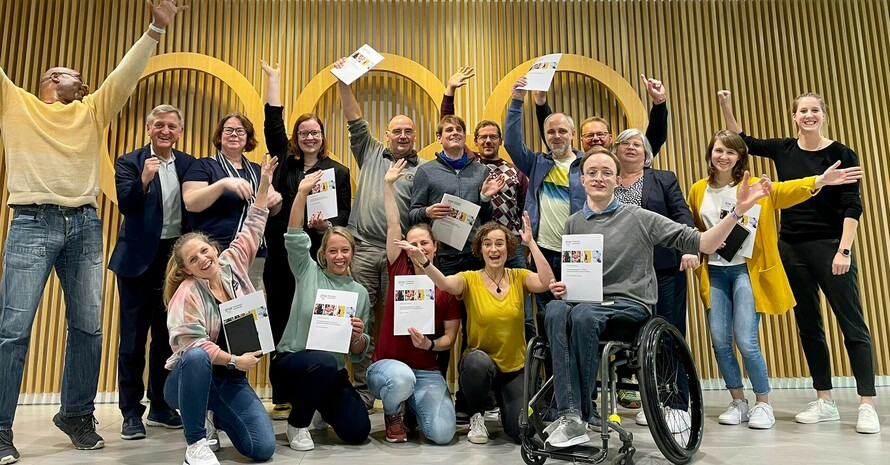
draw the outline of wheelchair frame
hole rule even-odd
[[[607,457],[611,429],[617,431],[622,445],[611,463],[623,465],[632,465],[634,461],[633,433],[624,428],[619,421],[613,421],[611,415],[617,416],[617,389],[640,390],[642,404],[652,436],[663,455],[674,464],[684,464],[690,461],[700,446],[703,430],[703,408],[700,382],[688,347],[679,331],[660,316],[653,316],[644,322],[633,341],[601,341],[600,376],[599,386],[601,398],[599,407],[602,424],[600,435],[602,448],[581,445],[567,448],[547,450],[544,418],[535,408],[552,397],[554,380],[552,376],[538,389],[540,372],[549,350],[549,343],[541,337],[534,337],[527,346],[524,388],[524,403],[528,410],[520,413],[521,455],[524,462],[530,465],[542,465],[549,457],[576,463],[602,463]],[[681,394],[681,389],[687,393],[691,423],[689,430],[682,433],[687,439],[679,444],[662,414],[662,405]],[[616,368],[625,364],[638,375],[638,385],[617,382]],[[682,382],[677,381],[683,375],[688,382],[685,390]],[[670,361],[682,363],[684,369],[676,369],[677,364]],[[674,341],[663,341],[662,337],[668,337]]]

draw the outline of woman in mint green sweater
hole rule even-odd
[[[320,170],[301,180],[291,211],[287,232],[284,238],[290,267],[295,277],[297,291],[294,296],[289,319],[271,364],[270,377],[273,383],[285,390],[285,396],[293,407],[287,421],[287,435],[290,448],[304,452],[315,447],[308,429],[314,413],[318,411],[341,439],[349,444],[358,444],[366,440],[370,431],[370,423],[364,403],[350,382],[343,354],[306,348],[316,294],[319,289],[354,292],[358,294],[355,315],[351,317],[352,331],[347,355],[354,362],[362,361],[369,347],[371,337],[364,331],[369,314],[369,300],[367,290],[352,279],[350,271],[355,245],[351,234],[343,227],[331,227],[325,234],[317,254],[317,264],[310,256],[310,239],[302,227],[308,194],[321,178]]]

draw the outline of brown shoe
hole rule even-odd
[[[405,429],[401,412],[393,415],[384,415],[386,430],[386,440],[391,443],[403,442],[407,442],[407,435]]]

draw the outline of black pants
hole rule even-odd
[[[152,335],[149,351],[147,396],[151,403],[151,409],[159,412],[171,409],[164,399],[164,386],[169,372],[164,367],[166,360],[172,355],[166,321],[167,316],[163,300],[163,288],[167,261],[175,239],[165,239],[160,241],[154,260],[149,267],[142,275],[135,277],[117,277],[120,300],[120,332],[118,358],[119,408],[125,418],[136,416],[141,417],[145,411],[145,406],[140,403],[146,390],[143,380],[143,374],[145,367],[145,349],[149,329]]]
[[[467,403],[468,411],[471,415],[484,412],[490,400],[492,393],[500,410],[503,431],[515,442],[520,443],[519,416],[523,411],[524,369],[509,373],[501,372],[488,354],[480,350],[472,350],[462,357],[459,364],[459,382]]]
[[[269,253],[264,266],[263,279],[267,301],[267,305],[273,341],[277,345],[280,341],[288,322],[296,287],[296,283],[288,264],[286,251],[283,250],[283,242],[281,252],[277,248],[274,254],[270,240]],[[272,382],[272,400],[275,405],[286,402],[280,394],[274,382]]]
[[[335,355],[330,352],[308,350],[294,353],[277,353],[272,360],[270,371],[270,378],[275,384],[279,393],[287,402],[291,402],[292,409],[287,421],[292,426],[302,428],[309,426],[315,411],[319,412],[323,420],[329,424],[340,439],[349,444],[360,444],[368,438],[371,426],[365,405],[359,394],[353,387],[345,369],[338,369]],[[337,353],[336,357],[343,357]]]
[[[857,385],[857,391],[860,396],[876,396],[873,348],[869,330],[864,320],[857,281],[858,271],[856,258],[852,256],[850,270],[842,275],[833,275],[831,271],[833,259],[839,248],[839,239],[826,239],[793,244],[780,240],[778,244],[782,261],[797,304],[794,310],[802,346],[813,381],[813,389],[820,390],[832,390],[829,348],[826,342],[818,292],[821,288],[837,320],[844,337],[844,341]]]

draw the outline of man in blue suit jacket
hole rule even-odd
[[[115,178],[119,209],[125,218],[108,267],[116,274],[120,299],[120,333],[118,363],[119,407],[124,418],[121,433],[122,439],[140,439],[146,437],[142,417],[146,408],[141,402],[145,388],[142,377],[145,366],[145,348],[148,331],[153,331],[149,355],[149,373],[147,395],[151,405],[147,421],[150,426],[182,428],[182,420],[163,398],[163,390],[167,375],[164,364],[171,355],[163,295],[166,264],[175,241],[186,231],[185,212],[181,192],[181,181],[195,159],[191,155],[172,149],[182,134],[182,112],[172,105],[159,105],[147,116],[146,129],[151,141],[148,145],[120,157],[115,164]]]

